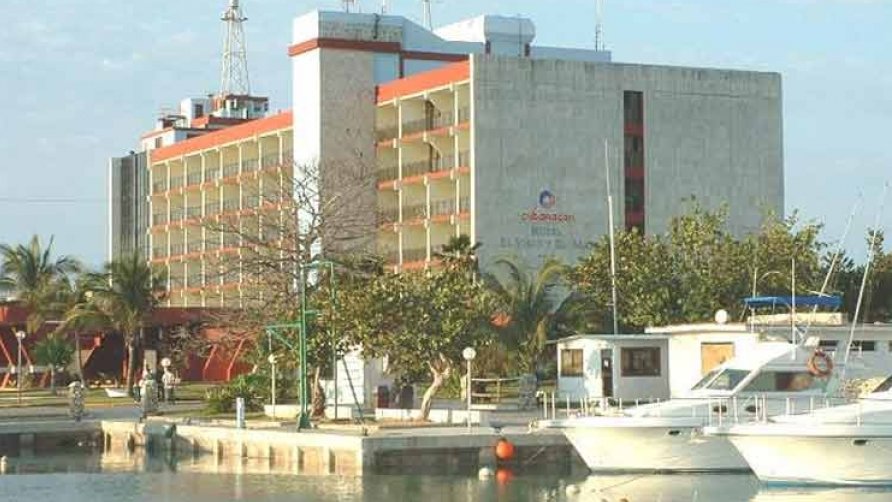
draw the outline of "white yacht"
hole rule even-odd
[[[814,364],[816,339],[801,345],[779,342],[762,342],[749,354],[729,360],[705,376],[687,395],[663,402],[627,408],[616,416],[594,416],[540,421],[539,427],[561,429],[593,472],[635,471],[656,472],[693,472],[749,470],[747,463],[725,437],[703,435],[703,426],[750,421],[778,414],[808,409],[824,403],[838,387],[837,370],[826,374],[815,370]]]
[[[870,394],[856,403],[817,410],[809,413],[776,416],[764,423],[746,424],[707,428],[708,434],[729,439],[740,453],[760,480],[769,484],[872,485],[892,485],[892,376]]]

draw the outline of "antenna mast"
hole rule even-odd
[[[344,12],[350,13],[353,9],[354,8],[357,2],[356,0],[342,0],[343,8]]]
[[[220,95],[224,97],[230,95],[250,95],[250,84],[248,71],[246,42],[244,32],[243,24],[247,19],[243,14],[239,4],[239,0],[229,0],[229,7],[224,13],[221,19],[226,24],[226,37],[224,43],[223,58]]]
[[[422,0],[423,8],[423,17],[425,25],[429,31],[433,31],[432,19],[431,4],[431,0]]]
[[[596,0],[596,16],[595,39],[595,51],[604,51],[603,30],[603,0]]]
[[[388,10],[388,1],[386,0],[382,0],[381,9],[381,13],[382,15],[387,14]]]

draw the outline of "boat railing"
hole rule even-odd
[[[631,405],[638,406],[649,405],[646,417],[686,417],[702,419],[707,426],[719,426],[768,421],[770,417],[778,415],[808,414],[830,407],[851,403],[852,399],[816,395],[796,397],[788,396],[771,396],[767,394],[753,394],[738,396],[716,397],[676,397],[671,399],[649,398],[624,401],[620,399],[602,397],[574,396],[564,393],[560,395],[553,392],[539,394],[542,407],[542,415],[544,419],[574,418],[592,416],[624,416],[624,410]],[[690,414],[679,412],[678,402],[690,401]]]

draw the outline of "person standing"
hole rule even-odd
[[[174,374],[169,367],[165,367],[164,372],[162,378],[162,382],[164,390],[164,394],[165,402],[170,403],[175,403],[175,392],[176,378]]]

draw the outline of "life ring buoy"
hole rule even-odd
[[[807,369],[812,375],[823,378],[829,376],[833,370],[833,362],[830,356],[818,348],[807,361]]]

